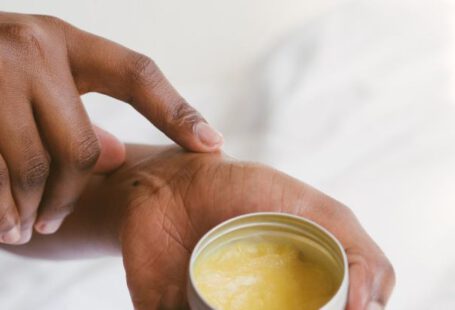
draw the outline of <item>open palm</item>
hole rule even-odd
[[[365,309],[369,302],[386,303],[394,284],[393,270],[385,256],[362,228],[350,210],[338,202],[311,187],[273,169],[260,165],[236,161],[219,154],[198,154],[185,152],[175,147],[162,147],[142,158],[135,158],[108,179],[107,184],[111,193],[109,200],[113,206],[121,207],[124,211],[120,235],[129,288],[136,309],[178,309],[187,307],[185,291],[188,263],[192,249],[202,235],[214,226],[229,218],[242,214],[260,211],[271,211],[291,213],[313,220],[330,230],[342,243],[348,255],[351,283],[348,309]]]

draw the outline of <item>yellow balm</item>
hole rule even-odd
[[[270,310],[275,309],[279,310],[288,309],[309,310],[318,309],[331,299],[339,285],[339,280],[328,267],[330,263],[325,264],[321,256],[306,255],[305,250],[294,243],[274,238],[258,237],[260,238],[247,238],[223,244],[203,254],[194,263],[194,276],[195,284],[199,292],[210,305],[216,309],[223,310]]]

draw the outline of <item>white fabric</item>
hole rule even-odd
[[[454,88],[451,63],[453,56],[449,6],[437,1],[363,1],[349,5],[327,18],[316,22],[275,53],[266,74],[270,112],[264,153],[267,161],[296,176],[311,183],[352,207],[363,224],[392,260],[397,272],[397,286],[390,304],[390,309],[454,309],[455,301],[455,224],[455,107],[452,95]]]
[[[388,309],[455,309],[455,227],[453,223],[455,214],[455,110],[453,92],[452,41],[451,6],[440,0],[416,1],[370,0],[352,2],[284,38],[268,56],[249,71],[249,75],[228,85],[219,83],[183,85],[183,93],[215,124],[222,129],[226,137],[226,151],[237,157],[263,161],[287,172],[323,190],[352,207],[366,228],[394,263],[397,274],[397,286]],[[114,259],[67,263],[37,262],[19,259],[2,253],[0,260],[0,308],[17,310],[130,309],[129,301],[120,260]],[[133,111],[104,97],[91,95],[86,99],[90,113],[96,122],[129,141],[154,143],[167,141]]]

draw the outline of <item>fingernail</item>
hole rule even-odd
[[[383,310],[385,309],[384,306],[376,302],[370,302],[367,307],[367,310]]]
[[[39,222],[35,224],[35,228],[37,231],[38,232],[42,234],[52,234],[54,233],[58,230],[62,223],[62,220],[53,220],[51,221],[43,222]]]
[[[223,137],[222,134],[208,124],[203,122],[201,122],[196,125],[195,130],[196,133],[198,137],[202,143],[208,146],[214,146],[221,145],[223,141]]]
[[[2,236],[2,241],[7,244],[13,244],[17,242],[18,242],[21,237],[21,235],[19,227],[16,226]]]

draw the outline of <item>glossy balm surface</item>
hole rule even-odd
[[[196,286],[199,292],[210,305],[216,309],[223,310],[253,310],[292,309],[307,310],[319,309],[331,298],[337,289],[338,284],[328,268],[317,261],[306,256],[304,250],[298,248],[295,244],[264,239],[243,239],[225,244],[199,257],[194,266],[194,277]]]

